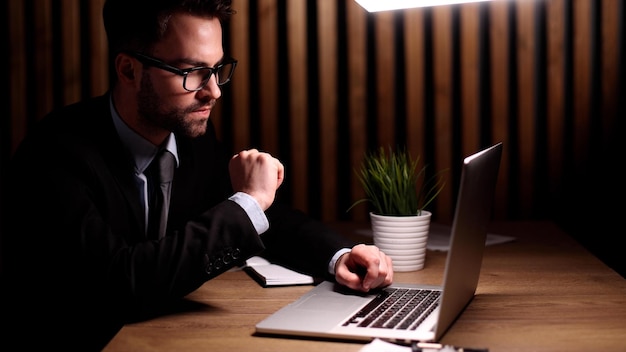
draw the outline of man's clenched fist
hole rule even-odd
[[[276,192],[284,180],[284,167],[280,161],[269,154],[270,153],[260,152],[256,149],[251,149],[242,151],[234,155],[229,163],[229,167],[231,182],[235,192],[244,192],[255,198],[264,211],[274,202]]]

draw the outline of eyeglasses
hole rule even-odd
[[[212,75],[215,75],[218,87],[229,82],[237,64],[237,60],[229,57],[225,59],[215,67],[208,67],[204,66],[182,69],[169,65],[162,61],[153,57],[137,52],[126,52],[135,58],[145,65],[154,67],[168,71],[183,77],[183,88],[188,91],[192,92],[201,90],[207,85]]]

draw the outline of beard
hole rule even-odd
[[[137,97],[138,103],[138,112],[145,122],[154,127],[168,130],[178,135],[182,135],[193,138],[206,134],[208,118],[199,120],[186,119],[187,114],[206,106],[213,108],[216,102],[215,99],[207,98],[185,108],[173,107],[164,106],[162,98],[156,93],[150,77],[145,70],[142,78],[141,87]]]

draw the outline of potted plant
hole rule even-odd
[[[348,210],[359,204],[367,202],[371,206],[370,217],[374,243],[393,260],[394,271],[410,271],[422,269],[425,261],[426,245],[431,216],[431,212],[424,209],[431,204],[445,185],[441,170],[428,178],[426,165],[419,167],[420,157],[413,159],[410,154],[405,148],[393,150],[389,147],[388,151],[381,147],[376,151],[366,154],[358,172],[358,178],[365,191],[366,197],[353,203]]]
[[[366,197],[352,204],[348,211],[358,204],[368,202],[372,208],[372,212],[379,215],[394,216],[411,216],[420,215],[425,208],[434,200],[446,184],[441,176],[441,171],[427,179],[426,169],[427,165],[418,168],[420,160],[419,156],[414,160],[405,148],[393,150],[389,148],[386,152],[382,146],[376,151],[366,154],[357,175],[366,195]]]

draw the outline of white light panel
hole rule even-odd
[[[364,8],[369,12],[374,12],[422,7],[446,5],[475,2],[488,1],[492,0],[355,0],[358,4]]]

